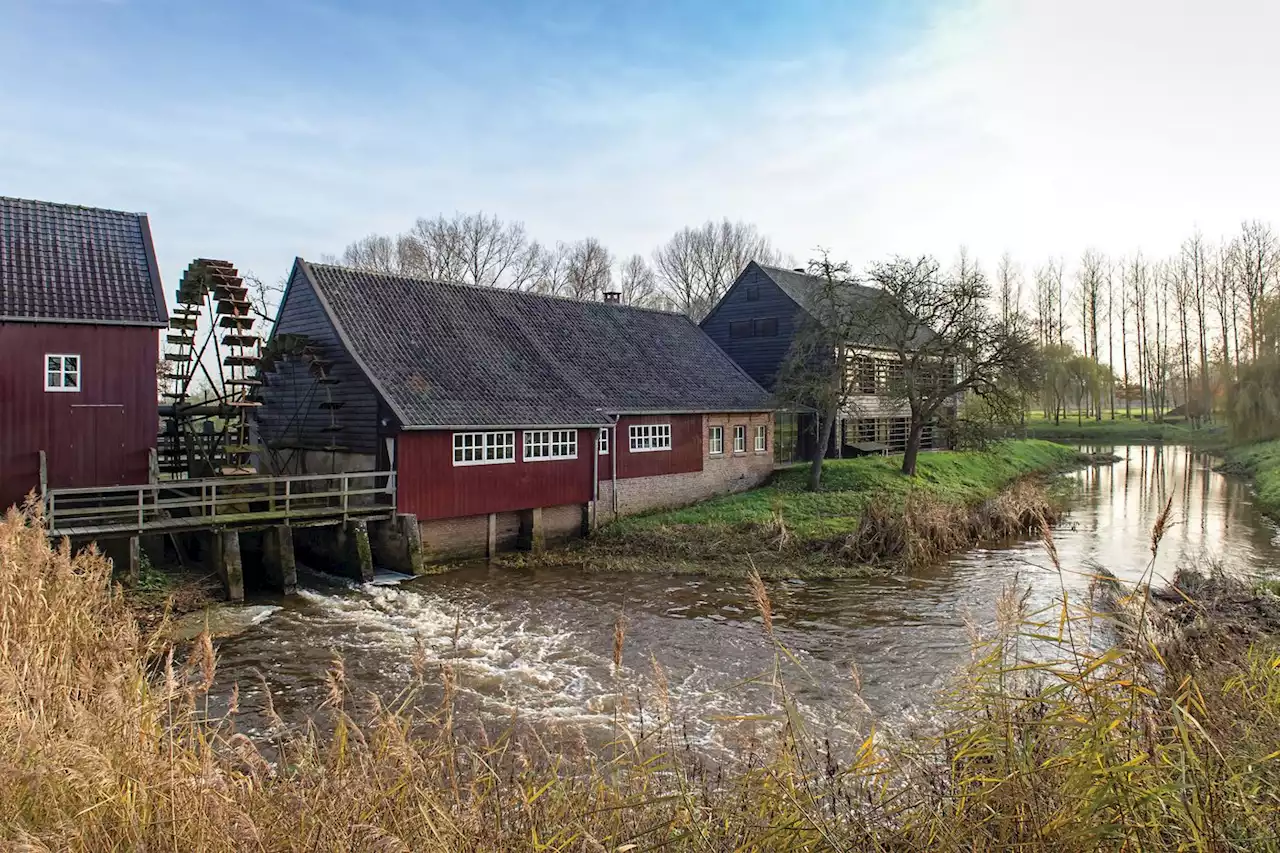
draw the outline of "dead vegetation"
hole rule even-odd
[[[1161,593],[1098,576],[1098,603],[1064,599],[1041,612],[1027,612],[1026,597],[1015,586],[1000,600],[995,626],[975,634],[972,661],[941,700],[937,729],[916,736],[873,727],[861,743],[834,745],[810,730],[777,666],[761,661],[777,707],[760,718],[770,733],[721,766],[711,766],[682,738],[681,714],[699,710],[674,708],[655,664],[656,697],[639,720],[619,712],[611,745],[591,752],[574,732],[534,731],[517,721],[496,740],[456,717],[451,666],[419,654],[404,693],[396,697],[350,696],[341,660],[334,660],[316,726],[286,726],[268,705],[261,711],[276,724],[262,735],[240,730],[236,696],[223,716],[208,712],[218,652],[206,635],[183,652],[139,631],[101,556],[51,549],[26,517],[11,512],[0,524],[0,844],[16,850],[384,851],[815,850],[913,851],[1280,850],[1280,654],[1275,643],[1279,607],[1271,590],[1213,573],[1181,575],[1177,587]],[[769,585],[754,575],[743,595],[754,600],[777,661],[791,654],[772,631]],[[433,710],[419,710],[418,691],[430,679],[444,684],[444,700]],[[614,633],[614,660],[620,661],[628,633],[621,617]],[[1021,515],[1002,509],[998,517],[1021,524]],[[618,666],[619,683],[636,676]]]

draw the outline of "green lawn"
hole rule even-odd
[[[1258,443],[1231,448],[1224,453],[1226,460],[1221,469],[1225,472],[1251,477],[1255,484],[1258,507],[1273,517],[1280,517],[1280,439]]]
[[[1025,432],[1028,437],[1061,441],[1069,440],[1123,443],[1153,441],[1206,445],[1224,445],[1226,441],[1225,428],[1219,425],[1209,425],[1196,429],[1184,420],[1160,422],[1140,420],[1137,415],[1127,418],[1123,412],[1117,412],[1113,420],[1110,412],[1105,412],[1101,422],[1085,416],[1078,424],[1075,414],[1062,417],[1058,424],[1037,411],[1026,414]]]
[[[991,496],[1015,480],[1032,473],[1065,469],[1080,462],[1077,450],[1049,441],[1029,439],[1000,442],[987,451],[941,451],[920,454],[916,476],[911,479],[900,474],[901,456],[825,461],[821,492],[805,492],[808,466],[797,466],[777,472],[769,486],[703,502],[690,507],[625,518],[609,526],[608,533],[624,535],[673,526],[730,527],[768,523],[777,510],[797,537],[814,540],[852,531],[871,500],[901,501],[911,489],[920,489],[951,503],[969,504]]]

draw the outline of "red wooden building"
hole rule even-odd
[[[0,197],[0,511],[41,485],[42,451],[48,487],[79,487],[147,482],[158,428],[157,377],[158,329],[167,324],[167,313],[146,215]]]
[[[575,534],[593,519],[691,501],[758,484],[772,471],[772,398],[685,316],[619,305],[615,300],[585,302],[514,291],[447,284],[310,263],[297,260],[282,302],[272,340],[289,340],[301,358],[281,360],[268,375],[258,416],[261,436],[278,471],[311,473],[395,468],[398,511],[418,516],[427,553],[438,558],[514,546],[520,538]]]

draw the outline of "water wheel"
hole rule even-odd
[[[158,457],[160,473],[171,478],[226,476],[255,473],[252,411],[261,405],[259,369],[262,339],[255,331],[255,317],[246,287],[236,268],[227,261],[198,259],[189,264],[177,289],[177,307],[172,313],[164,350],[164,399]]]

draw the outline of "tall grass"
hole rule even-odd
[[[654,663],[655,698],[618,716],[614,743],[593,753],[572,736],[557,737],[520,725],[493,739],[454,713],[454,673],[420,653],[404,693],[387,701],[349,695],[340,659],[328,673],[329,694],[310,726],[277,725],[263,737],[240,731],[236,697],[225,714],[210,715],[209,693],[217,667],[216,649],[205,635],[180,655],[157,638],[141,636],[99,555],[49,547],[33,519],[12,511],[0,524],[0,841],[14,849],[191,851],[606,850],[1260,850],[1280,848],[1280,667],[1261,593],[1212,576],[1184,584],[1204,597],[1158,596],[1101,576],[1091,601],[1064,601],[1046,612],[1030,613],[1016,587],[1001,600],[995,627],[975,634],[973,660],[941,702],[936,732],[911,737],[874,730],[844,751],[810,731],[776,665],[771,671],[777,710],[767,737],[720,765],[711,765],[686,745],[676,708]],[[754,599],[777,661],[791,655],[773,632],[768,584],[754,575],[743,596]],[[444,683],[444,701],[434,710],[420,711],[417,691],[430,680]],[[619,618],[613,656],[620,662],[627,634]]]

